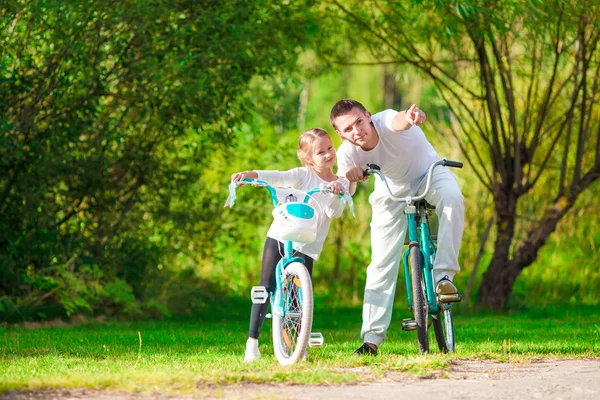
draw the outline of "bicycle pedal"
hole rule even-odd
[[[253,304],[263,304],[267,301],[268,297],[268,292],[265,286],[253,286],[251,290],[251,299]]]
[[[462,301],[462,297],[463,296],[458,293],[454,294],[442,295],[438,295],[438,301],[441,303],[453,303]]]
[[[312,347],[321,347],[323,344],[324,340],[323,335],[319,332],[311,332],[309,340],[309,346]]]
[[[405,331],[409,331],[416,330],[417,328],[417,324],[415,320],[411,318],[407,318],[402,320],[402,330]]]

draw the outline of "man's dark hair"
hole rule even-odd
[[[355,108],[360,110],[363,112],[367,112],[366,108],[359,102],[354,100],[348,99],[342,99],[335,104],[332,109],[330,115],[330,122],[334,128],[334,129],[338,130],[334,122],[335,118],[349,113]]]

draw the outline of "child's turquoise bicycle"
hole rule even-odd
[[[406,290],[409,309],[413,310],[414,318],[404,319],[402,323],[402,329],[406,331],[417,330],[418,343],[420,352],[424,353],[429,351],[428,331],[429,323],[428,315],[431,315],[437,343],[440,351],[445,352],[453,351],[455,346],[455,340],[452,313],[452,303],[461,301],[461,294],[443,295],[436,295],[433,279],[433,266],[436,253],[437,235],[437,220],[434,207],[427,203],[424,199],[429,190],[433,172],[436,167],[441,165],[449,167],[462,168],[463,164],[459,162],[442,159],[432,164],[429,168],[425,190],[419,196],[399,198],[393,195],[387,183],[385,176],[377,165],[371,163],[364,172],[365,176],[376,174],[381,180],[389,198],[394,201],[406,203],[405,213],[408,221],[408,233],[405,243],[409,246],[403,257],[403,262]]]
[[[247,178],[242,182],[230,184],[230,199],[225,205],[233,206],[235,199],[235,190],[240,184],[261,187],[265,187],[270,193],[274,207],[273,214],[278,227],[278,235],[284,244],[284,253],[276,268],[276,287],[274,293],[269,293],[264,286],[256,286],[252,288],[251,297],[253,303],[264,304],[270,296],[271,301],[272,325],[272,335],[275,355],[281,365],[290,365],[304,358],[308,347],[320,347],[323,343],[323,337],[321,333],[311,332],[313,317],[313,292],[311,278],[305,266],[305,259],[294,256],[293,242],[309,243],[315,240],[318,224],[318,214],[314,208],[308,204],[312,194],[319,192],[324,193],[332,193],[328,188],[322,189],[316,188],[309,191],[301,202],[295,201],[279,204],[275,189],[264,181]]]

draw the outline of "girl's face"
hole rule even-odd
[[[336,152],[332,142],[329,137],[322,137],[317,139],[313,142],[312,151],[312,165],[317,168],[331,168],[334,166],[336,158]]]

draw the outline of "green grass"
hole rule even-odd
[[[265,323],[260,348],[263,357],[256,363],[249,365],[242,361],[247,329],[245,306],[236,307],[233,317],[221,316],[199,321],[112,323],[46,327],[31,329],[20,327],[0,327],[0,391],[47,388],[79,388],[172,393],[194,392],[213,384],[233,384],[243,382],[318,384],[366,381],[382,377],[388,371],[403,371],[417,375],[446,371],[454,359],[491,359],[501,361],[523,361],[535,358],[576,358],[600,356],[600,316],[596,308],[558,308],[538,310],[523,310],[517,313],[468,315],[463,313],[454,316],[458,341],[455,353],[447,356],[436,351],[424,356],[417,353],[415,332],[401,332],[400,321],[409,315],[402,310],[396,310],[388,338],[382,347],[378,357],[352,357],[351,352],[361,344],[358,334],[361,312],[359,308],[326,310],[317,304],[314,331],[321,331],[326,339],[323,348],[310,349],[308,361],[291,367],[279,367],[273,355],[270,336],[270,319]],[[143,340],[140,348],[139,334]]]

